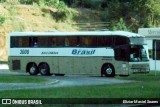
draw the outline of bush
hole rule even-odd
[[[18,1],[22,4],[31,4],[35,3],[39,4],[40,0],[20,0]]]
[[[5,0],[6,3],[11,5],[15,5],[20,3],[19,0]]]
[[[6,0],[0,0],[0,3],[6,2]]]
[[[58,7],[59,3],[59,0],[45,0],[44,3],[45,5],[54,7]]]
[[[60,9],[56,12],[53,14],[53,18],[57,20],[55,21],[64,21],[72,18],[72,14],[70,10],[67,8],[66,9],[62,9],[64,10]]]
[[[0,26],[2,26],[5,22],[6,18],[4,16],[0,16]]]
[[[120,18],[120,20],[116,23],[113,25],[111,26],[113,27],[112,30],[119,30],[130,31],[127,26],[124,20],[122,19],[124,18]]]

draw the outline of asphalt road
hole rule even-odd
[[[40,88],[61,87],[66,87],[77,86],[94,85],[101,85],[116,84],[132,82],[134,82],[135,81],[125,80],[121,80],[113,78],[100,77],[86,76],[80,76],[76,75],[76,76],[71,75],[61,76],[42,76],[38,75],[39,78],[44,78],[48,79],[48,82],[42,83],[0,83],[0,90],[11,90],[16,89],[14,90],[19,89],[31,89]],[[25,73],[21,73],[11,72],[7,69],[0,69],[0,73],[1,77],[3,75],[12,75],[25,76],[29,76],[29,74]]]

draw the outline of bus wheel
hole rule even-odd
[[[27,73],[28,71],[30,75],[37,75],[38,74],[37,65],[35,63],[31,63],[27,65]]]
[[[103,65],[102,69],[102,73],[107,77],[114,77],[115,75],[115,70],[112,64],[106,64],[104,65]]]
[[[50,69],[48,64],[46,63],[40,63],[38,67],[38,69],[41,75],[44,76],[49,76],[50,74]]]

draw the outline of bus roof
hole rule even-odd
[[[125,31],[81,31],[75,32],[77,31],[73,32],[61,32],[57,31],[55,32],[11,32],[10,31],[9,36],[47,36],[45,35],[50,36],[104,36],[102,35],[106,36],[109,35],[107,36],[112,35],[116,35],[130,37],[145,37],[140,35],[139,34]]]

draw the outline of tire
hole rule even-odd
[[[51,74],[50,73],[50,69],[48,64],[46,63],[40,63],[38,67],[38,70],[42,76],[50,76]]]
[[[38,73],[37,65],[35,63],[32,63],[28,64],[27,69],[27,73],[28,71],[30,75],[37,75]]]
[[[112,64],[105,64],[104,66],[103,64],[102,70],[102,74],[100,75],[104,75],[103,74],[107,77],[114,77],[115,75],[115,70]]]

